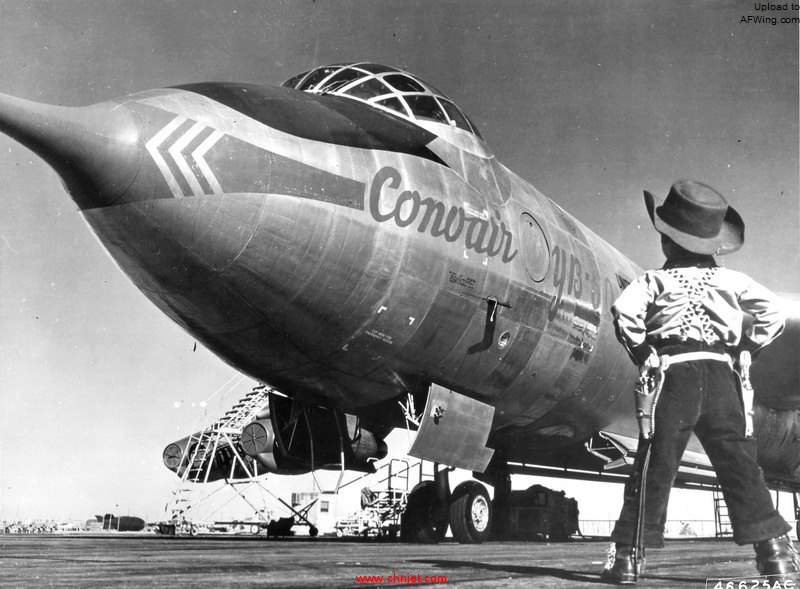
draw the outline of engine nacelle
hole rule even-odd
[[[163,460],[166,467],[191,482],[209,482],[222,479],[239,480],[270,473],[289,475],[306,473],[316,469],[346,469],[364,472],[374,472],[373,462],[387,456],[387,447],[384,441],[371,432],[361,427],[359,418],[339,411],[313,406],[301,405],[288,398],[271,395],[269,405],[257,415],[255,420],[246,426],[238,440],[232,437],[233,445],[226,443],[213,444],[214,437],[206,432],[198,432],[169,444],[163,451]]]
[[[211,438],[203,432],[197,432],[191,435],[176,441],[166,446],[162,456],[165,466],[177,474],[181,479],[189,470],[187,478],[190,482],[211,482],[223,479],[240,479],[249,478],[251,474],[255,476],[263,475],[267,472],[263,467],[259,467],[251,458],[242,455],[238,450],[234,451],[229,444],[221,444],[215,449],[207,446],[211,443]],[[239,452],[241,460],[235,455]],[[243,459],[246,466],[241,465]]]
[[[191,458],[190,449],[192,445],[192,439],[196,442],[199,438],[200,433],[198,432],[169,444],[165,448],[162,454],[163,461],[166,467],[176,473],[179,477],[183,476]]]
[[[280,450],[276,447],[274,430],[270,419],[259,419],[245,426],[242,432],[240,443],[245,454],[254,460],[268,471],[273,473],[292,474],[302,474],[310,470],[300,467],[294,467],[282,458]]]
[[[346,469],[368,472],[374,472],[372,462],[386,457],[387,449],[385,442],[361,426],[358,417],[337,411],[314,406],[299,405],[290,399],[271,395],[269,409],[244,428],[240,443],[243,451],[269,472],[284,474],[301,474],[316,469],[340,469],[343,462]]]

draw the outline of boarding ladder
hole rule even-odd
[[[729,536],[732,535],[732,528],[728,512],[728,509],[720,490],[718,486],[713,489],[714,514],[715,520],[715,537]]]
[[[245,396],[227,412],[223,416],[212,428],[222,433],[230,433],[236,435],[240,435],[245,426],[249,423],[253,421],[260,412],[267,407],[269,400],[269,395],[274,392],[274,389],[262,385],[255,388]]]

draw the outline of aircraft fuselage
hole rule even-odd
[[[35,110],[29,102],[10,100],[2,129],[32,148],[54,166],[91,227],[120,267],[153,303],[231,366],[297,399],[356,412],[409,393],[420,392],[433,382],[495,407],[492,443],[524,448],[527,440],[578,441],[605,427],[636,437],[630,397],[635,370],[615,337],[609,307],[621,290],[641,270],[544,195],[499,164],[478,135],[455,125],[428,121],[424,126],[343,96],[302,92],[291,88],[225,84],[197,84],[142,93],[82,109]],[[30,133],[30,120],[47,115],[46,130]],[[83,140],[69,145],[76,132]],[[401,412],[385,421],[402,420]]]

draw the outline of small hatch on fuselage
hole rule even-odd
[[[452,101],[424,81],[403,71],[387,66],[369,63],[353,63],[322,66],[295,76],[284,82],[282,86],[321,95],[329,94],[351,98],[413,121],[431,121],[469,132],[482,139],[478,130]]]

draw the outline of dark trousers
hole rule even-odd
[[[664,547],[663,537],[669,496],[684,451],[693,430],[711,461],[722,490],[733,529],[735,543],[742,545],[783,535],[792,528],[775,509],[761,470],[756,461],[756,442],[754,438],[746,438],[743,406],[739,392],[738,377],[725,361],[702,360],[673,364],[666,370],[663,388],[655,409],[655,433],[651,442],[651,454],[646,480],[643,538],[644,546],[658,548]],[[630,546],[634,541],[634,532],[638,509],[638,491],[647,443],[640,439],[634,469],[625,486],[623,508],[612,534],[612,541]],[[670,354],[682,352],[670,350]]]

